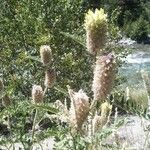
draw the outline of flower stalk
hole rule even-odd
[[[44,94],[44,93],[41,86],[37,85],[33,85],[32,90],[32,102],[35,104],[39,104],[43,102]],[[35,114],[33,122],[32,131],[32,141],[34,139],[35,131],[36,122],[38,113],[38,111],[39,110],[35,109]]]

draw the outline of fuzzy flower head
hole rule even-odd
[[[71,100],[71,106],[69,112],[70,121],[71,125],[72,126],[78,129],[79,130],[81,129],[82,125],[86,119],[88,115],[90,107],[89,100],[88,96],[81,90],[77,91],[79,92],[74,92],[73,90],[69,89],[69,91],[68,89]]]
[[[42,63],[45,65],[49,64],[52,60],[52,54],[51,49],[48,45],[44,45],[40,47],[40,54]]]
[[[86,31],[86,40],[87,50],[91,53],[95,55],[95,54],[102,52],[106,42],[107,34],[107,15],[105,14],[103,9],[101,8],[100,10],[96,9],[95,12],[91,12],[93,11],[89,10],[85,17],[85,24],[84,24]]]
[[[33,85],[32,90],[32,97],[33,103],[39,103],[43,102],[43,96],[44,98],[42,87],[38,85]]]
[[[104,13],[104,9],[101,8],[100,10],[96,9],[95,12],[91,12],[93,11],[89,10],[85,17],[85,28],[88,30],[89,29],[101,27],[105,25],[106,25],[107,21],[107,14]]]

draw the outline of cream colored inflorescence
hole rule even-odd
[[[45,75],[45,80],[44,85],[49,88],[51,88],[54,84],[56,80],[56,72],[52,69],[48,70],[46,70]]]
[[[42,45],[40,48],[40,52],[41,60],[44,65],[46,65],[50,63],[51,63],[52,59],[52,52],[50,46],[46,45]]]
[[[81,90],[77,91],[79,92],[74,92],[73,90],[69,89],[69,93],[71,100],[71,106],[69,112],[69,120],[72,127],[78,129],[76,130],[81,130],[82,126],[84,122],[87,118],[89,112],[90,106],[89,101],[89,97]]]
[[[42,103],[43,101],[44,94],[43,93],[42,87],[38,85],[33,85],[32,90],[32,99],[33,103]]]
[[[107,98],[108,94],[110,94],[113,84],[115,75],[115,65],[116,67],[113,54],[109,53],[109,54],[101,56],[98,56],[97,58],[95,67],[94,72],[94,77],[92,86],[92,90],[94,94],[94,100],[103,101]]]
[[[95,12],[91,12],[93,11],[89,10],[85,17],[85,24],[84,24],[86,31],[86,40],[87,50],[92,54],[96,55],[98,53],[103,53],[103,49],[105,45],[107,38],[107,32],[108,28],[107,21],[107,15],[105,14],[103,9],[101,8],[100,10],[96,9]]]

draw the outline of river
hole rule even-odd
[[[128,40],[124,43],[127,44],[128,44],[128,48],[132,48],[133,49],[131,53],[126,57],[125,62],[119,69],[119,75],[126,78],[126,82],[122,84],[123,88],[124,86],[135,87],[143,87],[143,84],[141,76],[141,70],[147,71],[150,75],[150,44],[138,44],[135,42],[131,40]],[[125,41],[124,39],[123,43]]]

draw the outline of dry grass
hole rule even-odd
[[[140,105],[144,108],[147,108],[148,104],[148,98],[147,91],[144,89],[138,89],[132,88],[128,90],[130,91],[129,93],[130,99],[134,102],[136,103],[134,104]]]

